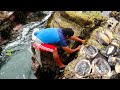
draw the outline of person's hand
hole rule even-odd
[[[86,40],[82,40],[82,43],[86,42],[84,41]]]

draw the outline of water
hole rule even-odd
[[[48,18],[51,16],[52,12],[53,11],[43,11],[43,12],[45,15],[41,20],[36,22],[32,22],[23,26],[19,31],[18,34],[18,36],[11,41],[6,45],[5,46],[3,45],[2,47],[3,51],[2,51],[0,59],[3,61],[0,65],[0,79],[36,79],[36,77],[35,77],[31,68],[32,64],[32,62],[31,58],[33,53],[32,54],[31,47],[31,40],[32,32],[34,28],[38,28],[41,29],[46,27],[44,26]],[[12,52],[8,52],[12,54],[10,56],[6,56],[6,52],[8,50]]]

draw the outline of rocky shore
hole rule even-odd
[[[70,48],[75,48],[79,45],[81,45],[81,47],[80,51],[70,55],[63,51],[62,47],[58,47],[58,50],[61,57],[62,62],[67,65],[64,71],[65,72],[60,72],[60,70],[56,64],[53,58],[51,53],[49,53],[41,52],[41,56],[43,68],[42,66],[41,68],[35,58],[31,58],[32,62],[32,68],[33,72],[37,78],[38,79],[105,79],[116,78],[119,76],[120,70],[119,65],[120,65],[119,61],[120,55],[119,57],[120,51],[120,12],[118,11],[111,11],[106,18],[101,11],[54,11],[51,16],[52,17],[48,18],[46,25],[45,23],[45,28],[49,27],[53,27],[58,28],[58,27],[71,28],[74,30],[76,36],[77,36],[82,39],[84,39],[87,41],[83,44],[72,41],[67,41]],[[9,12],[5,11],[7,12],[0,12],[0,47],[1,45],[0,51],[2,51],[2,45],[5,45],[12,40],[17,37],[17,34],[22,26],[32,22],[40,21],[44,16],[44,12],[43,14],[42,11],[25,11],[27,12],[19,11],[13,11]]]

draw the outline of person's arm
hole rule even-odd
[[[72,49],[67,46],[66,47],[62,47],[66,52],[70,54],[75,52],[79,50],[80,50],[80,46],[76,47],[78,48]]]
[[[84,43],[86,41],[81,39],[76,36],[71,36],[71,39],[79,42]]]

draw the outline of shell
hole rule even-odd
[[[116,46],[111,44],[112,45],[108,45],[106,49],[106,54],[107,56],[114,55],[117,53],[117,47]]]
[[[75,68],[75,75],[79,78],[81,78],[82,77],[90,74],[91,68],[90,61],[85,59],[80,60],[76,65]]]
[[[112,38],[113,40],[114,38],[113,33],[111,31],[107,30],[106,30],[104,32],[108,37],[111,43]]]
[[[109,76],[111,72],[111,69],[109,65],[105,59],[101,58],[95,58],[92,63],[92,73],[98,76],[108,75]]]
[[[115,71],[118,73],[120,73],[120,64],[118,62],[115,66]]]
[[[92,45],[89,45],[84,48],[86,54],[88,58],[94,58],[98,53],[98,51],[96,47]]]
[[[103,33],[100,32],[96,34],[96,38],[99,43],[104,45],[108,45],[110,42],[109,38]]]

